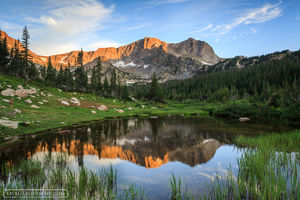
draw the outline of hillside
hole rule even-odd
[[[41,83],[37,82],[29,82],[24,79],[17,78],[0,74],[0,141],[8,140],[12,138],[45,130],[54,128],[63,127],[86,121],[98,120],[102,120],[106,118],[121,117],[148,117],[154,115],[183,114],[187,115],[205,113],[197,104],[192,105],[188,105],[183,109],[175,104],[164,104],[151,102],[133,101],[125,101],[115,98],[105,98],[91,94],[75,92],[66,92],[59,89],[45,86]],[[11,107],[9,101],[14,101]],[[108,109],[103,111],[103,107]]]

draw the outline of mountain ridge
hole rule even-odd
[[[203,47],[208,48],[213,51],[211,47],[207,43],[190,38],[180,43],[167,43],[156,38],[152,37],[144,37],[144,38],[119,47],[113,47],[99,48],[94,51],[83,51],[83,63],[85,64],[92,61],[96,58],[100,57],[102,61],[115,60],[119,60],[125,57],[130,56],[135,49],[141,50],[142,49],[146,50],[146,49],[150,50],[156,48],[162,49],[165,53],[169,53],[178,56],[178,51],[174,50],[177,44],[181,44],[186,41],[190,41],[193,40],[204,44]],[[71,65],[75,65],[75,59],[77,56],[79,51],[77,50],[66,52],[66,53],[50,55],[51,60],[53,65],[58,69],[60,65],[66,66],[69,62]],[[31,51],[30,52],[33,58],[33,62],[40,65],[44,65],[47,64],[47,60],[49,56],[39,55]],[[1,30],[1,38],[7,37],[8,45],[11,49],[16,41],[19,45],[19,48],[22,48],[22,44],[15,39],[11,37],[5,32]],[[214,65],[218,61],[218,57],[216,55],[213,59]],[[195,59],[198,56],[201,61],[201,57],[198,50],[198,55],[194,55]],[[168,48],[169,44],[172,48]],[[189,55],[185,51],[184,54]],[[204,62],[208,60],[203,60]]]

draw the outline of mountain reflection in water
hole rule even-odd
[[[238,170],[236,160],[239,155],[239,148],[232,143],[234,137],[241,134],[255,134],[263,132],[283,131],[282,127],[272,126],[252,123],[226,122],[213,119],[196,117],[192,118],[176,117],[166,117],[155,119],[128,119],[108,120],[101,122],[94,122],[60,131],[49,131],[44,134],[29,137],[21,141],[0,147],[0,165],[14,165],[21,159],[38,159],[49,154],[56,156],[62,153],[69,155],[68,163],[76,169],[83,165],[88,169],[96,172],[111,165],[117,170],[118,174],[117,182],[119,187],[127,183],[132,183],[138,187],[143,186],[149,199],[170,199],[170,185],[169,181],[172,173],[183,180],[188,186],[192,195],[198,198],[201,191],[205,191],[206,185],[217,175],[225,175],[230,165],[235,173]],[[4,172],[0,169],[0,175]]]
[[[83,157],[86,155],[96,155],[100,159],[108,158],[113,159],[117,158],[129,161],[137,165],[149,168],[156,168],[171,161],[178,161],[193,166],[209,161],[214,155],[217,149],[224,143],[230,144],[235,132],[239,134],[250,134],[263,131],[262,127],[244,125],[239,122],[239,126],[232,126],[223,122],[207,118],[192,118],[175,117],[171,118],[145,119],[131,119],[109,120],[102,122],[98,122],[64,131],[59,132],[65,134],[55,134],[50,132],[44,135],[38,136],[24,141],[22,145],[18,144],[13,145],[1,152],[1,161],[10,162],[15,162],[19,159],[24,158],[29,158],[38,152],[64,152],[76,156],[79,165],[83,165]]]

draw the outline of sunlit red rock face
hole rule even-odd
[[[167,52],[167,44],[158,39],[154,38],[147,38],[147,37],[143,39],[118,48],[111,47],[107,48],[100,48],[95,51],[83,52],[83,63],[85,64],[91,62],[95,59],[99,57],[104,61],[113,60],[118,60],[131,55],[133,52],[138,50],[145,49],[160,48]],[[70,62],[70,65],[75,65],[75,61],[77,56],[78,56],[79,51],[73,51],[68,53],[56,55],[51,56],[51,60],[55,66],[66,65]],[[41,64],[43,63],[38,63]]]
[[[95,51],[83,51],[83,63],[86,64],[94,60],[99,57],[104,61],[114,61],[121,60],[127,58],[127,60],[135,60],[135,62],[141,62],[140,59],[144,59],[147,54],[151,54],[148,50],[158,49],[162,50],[155,56],[161,56],[158,54],[165,54],[167,53],[171,55],[178,56],[188,57],[201,60],[199,61],[216,64],[220,60],[218,56],[216,56],[212,48],[206,43],[202,41],[198,41],[191,38],[180,43],[170,44],[155,38],[144,37],[146,38],[134,42],[127,45],[116,48],[112,47],[106,48],[100,48]],[[64,67],[70,63],[71,67],[75,65],[76,60],[79,51],[74,51],[66,53],[54,55],[50,56],[53,65],[58,69],[61,65]],[[30,52],[33,62],[42,65],[46,65],[48,60],[48,56],[43,56]],[[10,37],[4,32],[2,30],[1,34],[1,38],[7,37],[8,47],[11,48],[17,40]],[[166,56],[162,56],[164,60]],[[20,48],[22,48],[20,43]]]
[[[83,63],[85,64],[90,62],[99,57],[104,61],[113,60],[118,60],[131,55],[133,51],[144,49],[160,48],[167,53],[167,43],[155,38],[151,38],[145,37],[144,39],[136,41],[127,45],[116,48],[112,47],[106,48],[100,48],[95,51],[83,51]],[[54,55],[50,56],[53,65],[57,68],[61,66],[67,66],[69,62],[71,66],[75,65],[76,58],[77,58],[79,51],[74,51],[66,53]],[[30,53],[33,62],[42,65],[47,65],[48,56],[41,56],[31,52]],[[3,31],[1,31],[1,38],[7,37],[7,43],[9,48],[12,48],[16,41],[20,49],[23,49],[22,45],[16,40],[10,37]]]

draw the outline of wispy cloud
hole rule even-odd
[[[229,24],[219,25],[214,28],[213,31],[216,31],[218,35],[223,35],[229,32],[234,28],[240,25],[246,25],[258,23],[262,23],[271,20],[280,16],[282,11],[279,7],[280,3],[279,3],[272,5],[268,4],[260,8],[255,9],[248,12],[244,16],[237,18],[231,23]]]
[[[188,0],[153,0],[148,2],[149,5],[153,5],[157,6],[158,5],[169,4],[173,4],[185,2],[190,1]]]
[[[255,28],[251,27],[250,29],[253,34],[256,34],[257,32],[257,30]]]
[[[126,28],[125,31],[131,31],[140,29],[148,27],[152,24],[149,23],[146,23],[142,24],[130,27]]]
[[[152,0],[147,2],[145,2],[147,3],[143,6],[136,9],[137,10],[142,10],[151,8],[156,6],[168,4],[174,4],[183,3],[191,0]]]
[[[208,24],[208,25],[198,30],[193,31],[190,33],[199,33],[205,31],[206,31],[212,28],[214,26],[212,24]]]
[[[109,18],[114,10],[114,6],[106,7],[97,0],[53,0],[50,5],[45,5],[48,9],[46,13],[37,18],[28,17],[27,20],[33,24],[31,28],[32,33],[36,39],[32,43],[32,49],[41,54],[47,55],[57,53],[61,53],[67,51],[74,50],[74,48],[79,48],[82,43],[90,45],[97,43],[101,44],[96,32],[104,28],[104,23],[108,21]]]
[[[222,24],[214,26],[210,26],[203,28],[203,30],[194,31],[195,33],[200,32],[201,32],[201,36],[216,36],[216,41],[219,41],[220,37],[220,36],[224,35],[228,33],[233,29],[241,25],[246,25],[260,23],[266,22],[281,16],[282,12],[281,8],[279,7],[281,3],[281,0],[279,3],[275,4],[267,4],[259,8],[249,10],[239,17],[234,19],[231,23],[226,24]],[[251,28],[252,33],[256,34],[256,30],[253,28]]]

